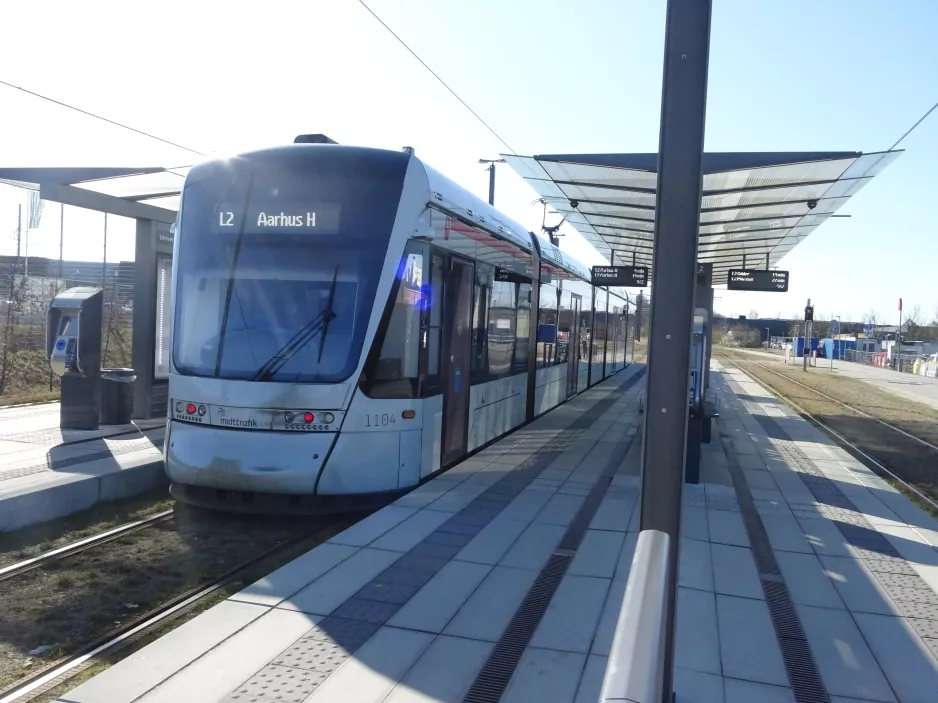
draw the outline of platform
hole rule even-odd
[[[642,367],[634,365],[386,507],[58,699],[63,703],[328,701],[338,703],[482,702],[596,703],[637,538],[641,417],[637,411]],[[675,686],[680,703],[793,702],[792,683],[804,690],[803,676],[788,673],[780,642],[791,652],[793,621],[779,637],[764,592],[766,580],[785,585],[826,691],[834,703],[934,701],[938,683],[938,524],[740,373],[724,371],[715,362],[712,383],[722,391],[722,409],[712,444],[703,445],[702,484],[685,486],[677,621]],[[768,539],[751,548],[749,529],[762,524]],[[777,576],[765,573],[769,560],[778,565]]]
[[[98,431],[62,430],[59,426],[59,403],[49,403],[0,409],[0,532],[54,519],[87,508],[99,501],[116,499],[141,492],[166,481],[162,466],[162,447],[165,419],[139,421],[128,425],[102,426]]]

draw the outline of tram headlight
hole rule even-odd
[[[331,413],[327,413],[329,412],[323,414],[322,419],[323,423],[327,424],[331,424],[335,419],[335,416]]]
[[[284,420],[286,424],[290,424],[294,422],[295,417],[294,413],[290,412],[286,412],[284,415]]]
[[[175,411],[178,413],[182,413],[184,410],[185,406],[184,402],[178,400],[175,404]]]

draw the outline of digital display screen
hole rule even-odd
[[[727,290],[774,292],[788,292],[789,271],[751,269],[728,269]]]
[[[272,201],[265,203],[252,200],[246,207],[244,202],[221,202],[213,214],[213,230],[219,233],[231,232],[236,234],[240,231],[253,234],[266,233],[277,234],[302,233],[335,234],[339,232],[341,207],[338,203],[306,202],[286,202]]]
[[[647,267],[637,266],[593,266],[591,272],[593,285],[600,286],[641,287],[647,286],[647,279],[648,271]]]

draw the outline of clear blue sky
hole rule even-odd
[[[17,27],[0,46],[0,77],[204,151],[223,154],[290,141],[299,132],[324,132],[341,142],[394,148],[413,145],[420,156],[484,198],[488,181],[477,160],[506,150],[354,0],[234,3],[169,0],[155,5],[91,0],[86,3],[50,2],[39,17],[28,2],[3,8],[6,27]],[[460,3],[431,0],[370,0],[370,6],[520,154],[657,150],[665,2],[661,0],[476,0]],[[706,148],[713,151],[884,150],[938,99],[938,3],[933,0],[714,0]],[[717,310],[729,314],[792,315],[811,297],[818,315],[858,318],[872,308],[885,320],[894,320],[899,295],[930,319],[938,313],[938,240],[935,191],[938,168],[938,110],[902,146],[908,151],[841,210],[853,218],[828,221],[781,263],[793,273],[787,295],[718,293]],[[173,165],[192,163],[193,156],[0,87],[0,164]],[[529,204],[537,196],[506,167],[498,175],[497,206],[534,230],[540,226],[540,209]],[[100,214],[67,211],[67,256],[94,258],[101,249]],[[58,212],[47,212],[42,227],[31,235],[30,253],[58,255]],[[9,252],[17,194],[5,189],[0,194],[0,251]],[[132,256],[132,226],[115,220],[110,227],[109,260]],[[600,258],[572,234],[561,245],[589,264]]]

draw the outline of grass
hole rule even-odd
[[[81,669],[75,676],[32,699],[32,703],[50,703],[87,680],[224,600],[246,586],[304,553],[350,525],[362,516],[319,518],[325,527],[288,549],[269,556],[242,573],[235,579],[188,607],[163,620],[137,637],[130,638],[123,646],[110,650]],[[227,532],[229,527],[243,536],[246,528],[252,525],[264,530],[286,528],[295,532],[308,530],[312,518],[285,520],[276,520],[202,514],[184,522],[188,528],[199,532],[212,527],[222,527],[221,533]],[[36,667],[30,664],[7,672],[6,679],[0,674],[0,690],[33,673]],[[247,545],[245,550],[237,550],[239,542],[229,543],[225,540],[229,545],[229,551],[239,551],[237,562],[250,559],[252,545]],[[44,657],[43,663],[68,654],[76,648],[67,646],[58,648]],[[132,619],[143,620],[147,616],[142,607]],[[0,668],[5,658],[0,650]],[[177,595],[185,590],[180,588],[171,595]],[[94,617],[94,613],[89,611],[88,616]],[[223,546],[216,543],[212,548]],[[104,585],[96,582],[95,587]],[[135,540],[128,540],[129,545]]]
[[[170,509],[174,503],[164,486],[133,497],[117,501],[98,503],[86,510],[46,523],[26,527],[15,531],[0,533],[0,567],[38,556],[48,551],[166,510]]]
[[[60,398],[60,391],[55,390],[51,391],[36,391],[0,396],[0,407],[6,407],[20,405],[38,404],[58,401]]]

